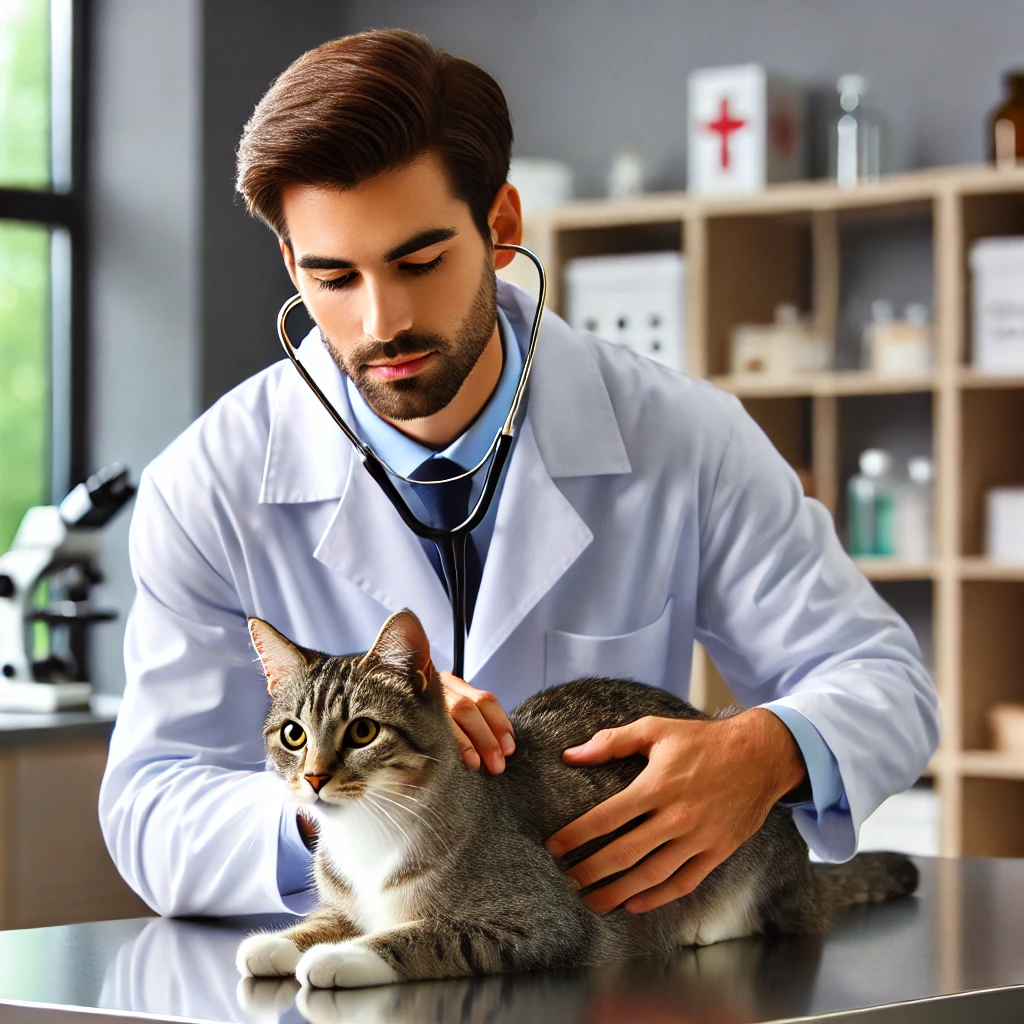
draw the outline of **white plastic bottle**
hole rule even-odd
[[[932,521],[932,491],[933,469],[932,460],[924,455],[908,460],[907,478],[899,489],[897,496],[895,527],[896,554],[901,558],[913,561],[926,561],[932,557],[933,532]]]

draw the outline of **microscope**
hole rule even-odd
[[[127,468],[115,462],[76,486],[58,506],[38,506],[27,510],[9,550],[0,556],[0,711],[48,712],[89,706],[92,687],[79,663],[82,632],[87,625],[117,618],[115,610],[96,608],[89,600],[89,588],[103,580],[93,561],[98,549],[98,533],[135,494],[135,488],[129,481]]]

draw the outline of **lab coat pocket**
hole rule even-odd
[[[653,622],[629,633],[609,637],[585,635],[555,630],[547,630],[545,657],[545,685],[549,686],[583,677],[631,678],[655,686],[663,686],[669,647],[673,599],[670,595],[660,616]]]

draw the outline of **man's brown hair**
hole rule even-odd
[[[495,80],[478,66],[445,53],[422,36],[403,30],[374,30],[333,40],[302,55],[273,82],[244,128],[238,150],[236,186],[251,213],[261,217],[280,237],[288,239],[281,207],[281,191],[291,183],[343,189],[402,166],[424,152],[437,153],[447,172],[454,195],[467,203],[479,231],[489,240],[487,214],[497,191],[507,179],[513,134],[505,97]]]

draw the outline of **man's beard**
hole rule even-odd
[[[444,409],[454,398],[493,335],[497,314],[495,273],[488,260],[484,265],[481,281],[468,313],[452,339],[429,333],[405,332],[386,342],[360,346],[344,358],[320,329],[321,338],[336,364],[351,380],[372,410],[384,419],[400,421],[429,417]],[[372,378],[366,372],[369,363],[409,356],[425,355],[428,351],[435,353],[430,366],[411,377],[385,381]]]

